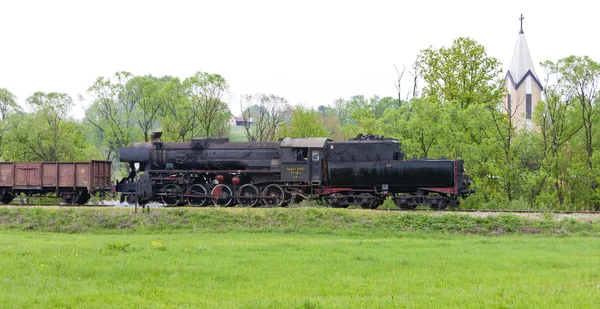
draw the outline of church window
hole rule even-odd
[[[532,94],[526,94],[526,119],[531,119],[532,117]]]

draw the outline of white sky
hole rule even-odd
[[[222,74],[231,84],[231,93],[226,99],[235,114],[239,112],[239,94],[263,92],[284,96],[293,104],[303,103],[309,106],[327,105],[340,96],[346,98],[356,94],[387,96],[396,96],[394,82],[398,79],[393,64],[399,67],[411,65],[419,51],[432,45],[436,47],[448,46],[458,37],[469,36],[485,46],[489,55],[498,58],[506,69],[509,65],[519,29],[519,14],[525,14],[524,30],[534,63],[575,55],[587,55],[600,62],[597,15],[593,2],[577,0],[554,2],[516,0],[484,1],[455,0],[451,1],[276,1],[251,0],[247,1],[91,1],[16,1],[0,0],[0,85],[15,94],[21,104],[36,91],[68,93],[74,100],[92,84],[98,76],[108,77],[119,71],[128,71],[136,75],[151,74],[155,76],[170,75],[185,78],[199,71]],[[84,114],[81,104],[72,112],[78,119]],[[404,90],[412,86],[407,72],[404,78]]]

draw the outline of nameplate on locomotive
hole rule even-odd
[[[304,180],[308,179],[307,168],[306,166],[288,166],[284,168],[285,172],[282,176],[283,176],[288,179],[283,179],[286,180]]]

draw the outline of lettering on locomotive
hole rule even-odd
[[[303,175],[306,170],[306,167],[286,167],[286,169],[292,177],[292,179],[298,179]]]

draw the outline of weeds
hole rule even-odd
[[[107,246],[109,250],[124,252],[127,252],[130,245],[129,243],[113,242],[115,243],[108,243]]]

